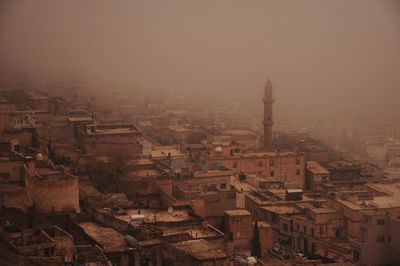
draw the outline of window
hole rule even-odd
[[[383,235],[379,235],[377,238],[377,242],[380,243],[384,242],[384,236]]]
[[[296,165],[299,165],[300,164],[300,160],[298,159],[296,159]]]
[[[233,162],[233,168],[237,168],[237,162]]]
[[[389,244],[391,241],[391,236],[389,234],[388,239]]]
[[[377,219],[377,225],[384,225],[385,224],[385,220],[383,219]]]
[[[284,223],[283,222],[282,227],[283,231],[288,232],[288,224]]]
[[[258,167],[262,167],[263,165],[262,161],[259,161],[258,163]]]
[[[9,177],[9,173],[0,173],[0,179],[9,179],[10,175]]]
[[[275,160],[274,159],[270,159],[269,163],[270,165],[271,166],[275,166]]]
[[[360,258],[360,254],[358,250],[353,250],[353,261],[358,262]]]
[[[299,231],[299,225],[300,224],[296,223],[296,230]]]
[[[311,228],[311,235],[314,236],[314,230],[315,229]]]
[[[303,232],[306,233],[307,233],[307,227],[305,226],[303,226]]]
[[[335,231],[335,235],[337,238],[341,237],[343,232],[342,228],[336,228]]]
[[[220,189],[226,189],[226,183],[221,183],[220,185]]]
[[[274,171],[270,171],[270,176],[273,177],[274,175]]]
[[[300,170],[298,170],[300,169],[296,170],[296,175],[300,175]]]
[[[271,216],[271,222],[273,223],[277,223],[278,218],[276,214],[274,213],[272,213]]]
[[[217,184],[210,184],[206,186],[207,191],[215,191],[217,188]]]

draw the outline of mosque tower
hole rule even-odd
[[[264,104],[264,118],[263,122],[264,130],[264,149],[269,150],[272,148],[272,124],[273,126],[272,109],[274,100],[272,94],[272,85],[270,79],[268,79],[266,83],[264,88],[265,92],[264,91],[265,95],[263,100]]]

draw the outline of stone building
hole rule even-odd
[[[253,236],[252,221],[251,213],[245,210],[227,210],[224,215],[225,225],[225,232],[228,239],[232,241],[234,246],[244,248],[251,249],[251,240]]]
[[[41,214],[74,213],[79,207],[79,180],[76,176],[72,175],[62,166],[54,166],[51,162],[47,161],[41,160],[40,155],[21,153],[16,151],[17,145],[10,143],[5,143],[3,146],[0,163],[0,195],[5,208],[16,208],[28,214]]]
[[[171,252],[173,256],[174,265],[181,266],[191,265],[196,266],[229,266],[229,258],[227,254],[222,250],[217,248],[213,245],[205,240],[199,239],[201,240],[191,240],[179,242],[171,245]]]
[[[324,183],[329,180],[329,171],[322,167],[321,165],[314,161],[307,161],[306,165],[305,182],[305,189],[308,190],[314,191],[316,190],[320,190],[320,187],[322,183]]]
[[[209,147],[207,156],[205,157],[211,162],[220,163],[232,169],[237,176],[239,173],[250,174],[261,174],[267,177],[272,177],[286,186],[290,188],[303,188],[304,184],[305,170],[305,164],[304,157],[302,154],[291,152],[274,152],[242,150],[237,144],[227,143],[221,143],[220,145],[214,144]]]
[[[362,265],[395,265],[400,263],[399,247],[400,243],[400,212],[394,213],[390,213],[379,210],[363,211],[363,219],[359,226],[360,226],[360,237],[352,240],[351,245],[353,261]]]
[[[139,130],[132,125],[86,125],[85,129],[80,132],[79,143],[80,150],[84,153],[98,155],[106,155],[121,156],[124,158],[129,158],[140,156],[142,153],[142,147],[138,142],[138,138],[141,134]]]

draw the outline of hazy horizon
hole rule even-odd
[[[400,95],[400,12],[398,1],[345,0],[261,1],[88,1],[71,0],[67,1],[29,1],[3,0],[0,4],[0,58],[15,70],[49,76],[74,76],[97,82],[121,84],[133,93],[136,89],[165,90],[170,93],[183,94],[205,101],[226,103],[237,101],[252,110],[261,110],[262,89],[268,76],[272,79],[276,101],[275,110],[278,116],[295,118],[304,116],[319,119],[378,119],[399,117],[398,102]]]

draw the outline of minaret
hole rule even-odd
[[[270,79],[268,79],[264,88],[265,92],[265,95],[263,100],[264,104],[264,119],[263,123],[264,129],[264,149],[270,150],[272,147],[272,127],[273,123],[272,114],[272,107],[274,100],[272,94],[272,85]]]

